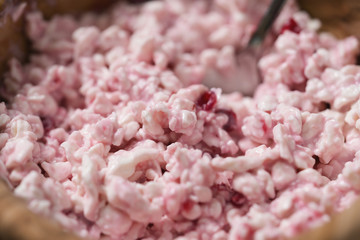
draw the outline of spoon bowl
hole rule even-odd
[[[251,96],[260,82],[261,84],[261,74],[258,68],[258,61],[261,55],[262,49],[262,45],[268,31],[279,14],[286,1],[287,0],[273,0],[267,11],[261,21],[246,47],[238,52],[235,52],[237,65],[235,70],[227,74],[226,78],[222,78],[217,74],[209,74],[202,83],[210,88],[221,88],[224,93],[239,92],[245,95]]]

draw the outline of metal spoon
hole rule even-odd
[[[261,80],[261,75],[257,66],[259,57],[261,56],[262,44],[267,34],[273,23],[279,14],[286,1],[287,0],[273,0],[267,11],[261,21],[256,30],[253,34],[246,48],[241,50],[237,54],[237,60],[238,66],[236,74],[232,76],[228,76],[225,80],[218,76],[210,77],[205,78],[203,82],[206,86],[211,87],[222,88],[223,92],[228,93],[239,91],[246,95],[252,95],[255,89]]]

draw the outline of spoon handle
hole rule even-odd
[[[261,20],[256,30],[253,34],[248,44],[248,46],[253,46],[260,45],[263,41],[268,31],[279,14],[286,1],[287,0],[273,0],[270,6],[265,14]]]

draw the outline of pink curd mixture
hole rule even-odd
[[[348,208],[360,193],[360,67],[354,64],[359,51],[358,41],[353,36],[339,41],[329,34],[316,32],[321,24],[300,10],[292,0],[288,2],[269,35],[265,52],[258,64],[264,78],[252,97],[245,97],[241,93],[223,94],[221,89],[209,89],[201,84],[204,79],[217,77],[224,81],[235,76],[246,82],[247,76],[237,76],[238,64],[235,52],[245,46],[270,1],[230,0],[164,0],[135,5],[121,2],[102,14],[87,13],[77,18],[70,16],[57,16],[46,22],[38,11],[27,15],[27,33],[34,47],[27,64],[23,65],[13,58],[0,91],[5,102],[0,102],[0,176],[6,180],[16,196],[25,199],[33,212],[55,219],[66,229],[89,239],[200,240],[279,239],[291,237],[330,221],[330,215]]]

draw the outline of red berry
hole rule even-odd
[[[186,211],[190,211],[193,207],[195,203],[191,200],[188,200],[184,202],[183,205],[183,210]]]
[[[231,198],[231,202],[235,205],[240,206],[244,204],[247,200],[245,196],[243,194],[235,192],[233,196]]]
[[[206,111],[209,111],[213,109],[217,101],[217,97],[215,93],[212,91],[206,91],[208,92],[204,92],[197,101],[196,103],[199,108]]]
[[[288,22],[284,24],[280,32],[281,34],[288,30],[289,31],[291,31],[298,34],[299,33],[301,32],[301,29],[297,22],[292,18],[290,18]]]
[[[231,131],[235,129],[236,127],[237,120],[236,115],[232,110],[220,109],[219,109],[215,111],[217,112],[215,113],[221,113],[227,115],[228,119],[227,123],[223,126],[223,129],[227,131]]]
[[[40,117],[41,120],[43,125],[44,131],[47,132],[53,129],[55,125],[53,120],[49,117]]]

